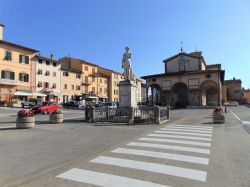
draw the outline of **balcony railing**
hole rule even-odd
[[[20,85],[20,81],[16,80],[6,79],[0,79],[0,84],[9,85]]]

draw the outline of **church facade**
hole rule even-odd
[[[163,61],[165,65],[165,73],[161,74],[157,74],[144,76],[141,78],[146,80],[146,99],[148,104],[169,105],[177,107],[198,106],[213,106],[218,105],[222,103],[222,86],[224,79],[225,71],[221,69],[221,64],[215,64],[207,65],[202,55],[202,52],[198,52],[186,53],[182,51],[175,55],[164,60]]]

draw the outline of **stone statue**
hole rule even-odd
[[[122,63],[122,67],[124,70],[124,77],[125,81],[133,81],[135,80],[134,75],[132,71],[131,62],[131,55],[130,51],[128,47],[125,48],[126,52],[123,55]]]

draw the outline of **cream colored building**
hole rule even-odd
[[[36,63],[35,73],[36,85],[36,91],[40,93],[45,94],[46,96],[45,100],[48,101],[60,102],[62,101],[61,88],[61,65],[59,61],[53,59],[53,55],[49,58],[40,55],[36,55],[34,59]]]
[[[18,106],[22,100],[28,99],[28,97],[32,97],[33,92],[35,92],[35,63],[32,58],[36,55],[37,50],[33,49],[17,44],[4,40],[3,33],[4,25],[0,24],[0,70],[1,74],[0,81],[0,98],[1,104],[8,104],[12,105],[16,104]]]
[[[222,85],[224,81],[224,77],[225,71],[221,69],[221,65],[217,64],[207,65],[202,55],[202,52],[198,52],[186,53],[182,51],[179,54],[172,56],[163,61],[165,66],[165,73],[145,76],[141,77],[146,80],[147,87],[146,91],[148,100],[150,94],[152,104],[165,105],[170,105],[178,107],[196,106],[215,105],[221,104],[222,100]],[[149,91],[151,92],[149,95]]]

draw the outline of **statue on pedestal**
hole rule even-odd
[[[128,47],[126,47],[125,50],[126,50],[124,54],[123,55],[122,63],[122,67],[124,70],[124,80],[127,81],[135,81],[135,77],[132,71],[131,62],[131,55],[130,51]]]

